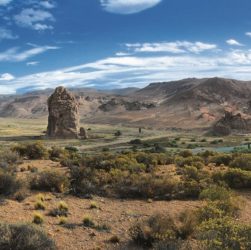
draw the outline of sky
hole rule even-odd
[[[0,94],[12,94],[55,87],[61,85],[68,87],[91,87],[101,89],[107,89],[133,87],[143,87],[153,82],[177,80],[185,78],[195,77],[199,78],[216,76],[244,80],[251,80],[251,0],[120,0],[0,0]]]

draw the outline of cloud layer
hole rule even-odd
[[[153,7],[160,3],[163,0],[100,0],[100,2],[103,8],[107,11],[112,13],[123,14],[132,14],[140,12]]]
[[[50,25],[45,24],[44,22],[49,21],[55,21],[55,20],[51,13],[47,11],[43,10],[36,10],[32,8],[28,8],[30,9],[25,9],[20,12],[19,14],[14,16],[14,19],[17,24],[22,27],[27,27],[36,30],[41,30],[52,29],[54,28]]]
[[[194,53],[200,53],[204,51],[212,50],[216,50],[217,49],[217,45],[216,44],[212,44],[200,42],[199,42],[177,41],[175,42],[171,42],[151,43],[142,43],[130,44],[126,44],[126,45],[130,51],[131,50],[135,52],[159,52],[180,53],[185,53],[189,52]]]
[[[13,1],[11,0],[0,0],[0,6],[4,6],[9,4],[9,3]]]
[[[0,62],[21,62],[26,60],[30,58],[43,53],[49,50],[53,50],[58,49],[60,48],[53,46],[41,46],[39,47],[34,47],[30,49],[22,51],[20,51],[20,49],[16,47],[8,49],[8,50],[1,52],[0,53]]]
[[[139,52],[129,56],[125,53],[117,53],[117,56],[110,57],[90,63],[79,65],[73,67],[58,69],[59,70],[38,73],[15,78],[8,73],[4,78],[2,75],[0,93],[16,93],[23,89],[36,89],[53,88],[59,85],[63,85],[69,87],[84,87],[107,88],[117,88],[134,86],[137,87],[142,87],[152,82],[175,80],[190,77],[210,77],[215,76],[247,80],[251,80],[251,50],[240,49],[224,51],[218,50],[212,53],[203,53],[204,49],[213,50],[219,46],[213,46],[209,43],[189,42],[192,47],[199,44],[198,48],[187,51],[191,47],[186,47],[187,53],[175,53],[162,55],[157,52],[152,52],[149,54]],[[39,54],[42,50],[51,49],[46,47],[33,51],[34,50],[19,53],[14,57],[11,52],[9,59],[22,60],[35,52]],[[139,44],[136,46],[141,48]]]

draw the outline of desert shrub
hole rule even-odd
[[[134,139],[130,141],[130,144],[135,145],[141,145],[142,144],[142,140],[140,139]]]
[[[14,195],[14,199],[18,201],[18,202],[22,202],[24,200],[30,195],[30,191],[27,186],[23,183],[21,181],[21,187],[16,191]]]
[[[156,166],[157,166],[158,162],[157,155],[149,153],[142,152],[138,152],[133,155],[133,159],[134,157],[138,163],[142,163],[143,164],[148,168],[152,168]]]
[[[166,153],[166,148],[162,146],[157,143],[155,143],[153,147],[150,151],[150,153]],[[173,147],[178,147],[176,143],[176,142],[175,140],[172,146]]]
[[[153,244],[153,249],[156,250],[189,250],[200,249],[197,245],[195,241],[193,240],[190,241],[188,240],[174,239],[176,240],[170,240],[160,241]]]
[[[102,154],[95,155],[93,156],[89,156],[83,157],[82,161],[81,161],[80,165],[95,169],[102,169],[108,171],[115,168],[123,170],[128,170],[133,172],[144,171],[145,171],[146,167],[144,164],[138,163],[136,159],[129,154],[118,154],[104,153]]]
[[[168,178],[159,178],[153,174],[147,173],[144,174],[132,173],[118,169],[113,169],[109,172],[102,170],[80,167],[76,167],[71,169],[71,185],[73,193],[77,195],[84,195],[93,194],[110,196],[114,196],[126,198],[150,198],[157,197],[160,199],[169,199],[176,191],[178,185],[178,181],[172,177]]]
[[[175,162],[177,167],[192,166],[199,168],[202,168],[204,166],[204,162],[203,158],[202,158],[199,156],[192,156],[188,157],[176,157]]]
[[[179,182],[175,179],[170,176],[170,178],[167,177],[163,178],[158,178],[151,174],[147,174],[142,176],[140,175],[130,175],[125,178],[121,179],[114,184],[113,188],[117,195],[122,198],[141,198],[148,199],[146,198],[167,199],[171,199],[175,197],[177,192]]]
[[[34,213],[33,217],[33,221],[31,221],[35,224],[39,225],[44,223],[44,219],[42,215],[43,214],[38,213]]]
[[[210,219],[201,223],[201,224],[198,228],[197,234],[197,238],[205,245],[206,249],[218,250],[225,249],[233,250],[250,249],[251,247],[251,227],[246,225],[241,224],[229,217],[221,217],[223,218]]]
[[[183,150],[185,151],[181,151],[179,154],[179,156],[184,157],[182,158],[192,157],[193,155],[192,151],[188,150]]]
[[[246,171],[239,169],[230,169],[226,171],[217,172],[212,175],[214,176],[212,176],[215,182],[226,182],[229,187],[238,189],[241,188],[250,188],[251,186],[251,173],[250,171]]]
[[[63,225],[67,224],[67,218],[63,216],[59,216],[59,225]]]
[[[4,171],[0,171],[0,195],[7,196],[13,195],[14,194],[21,188],[22,184],[21,182],[17,180],[16,176],[8,173]]]
[[[116,244],[120,242],[120,238],[116,235],[114,235],[110,237],[108,241],[113,244]]]
[[[84,226],[87,227],[91,227],[92,228],[96,226],[96,225],[91,216],[87,215],[84,216],[82,221]]]
[[[49,170],[51,171],[46,171],[35,174],[32,178],[30,182],[31,188],[36,190],[47,191],[64,192],[68,191],[69,185],[69,180],[65,173],[59,172],[61,171]]]
[[[90,205],[90,209],[98,209],[99,208],[98,204],[94,201],[92,201]]]
[[[182,170],[184,176],[186,177],[184,178],[190,179],[199,180],[199,171],[196,167],[192,166],[185,166],[183,170],[182,168],[183,172]]]
[[[66,150],[69,152],[73,153],[77,153],[79,151],[77,147],[71,146],[66,146],[65,149]]]
[[[54,161],[60,161],[61,159],[68,158],[69,156],[69,155],[68,151],[62,148],[60,148],[55,146],[53,147],[49,150],[49,158]]]
[[[99,231],[108,232],[110,232],[111,228],[108,224],[104,223],[100,224],[95,225],[95,229]]]
[[[198,210],[198,217],[200,222],[211,219],[221,218],[225,216],[227,216],[236,217],[239,213],[240,210],[244,203],[242,199],[227,188],[220,186],[210,186],[210,187],[203,190],[200,195],[200,198],[208,201],[207,204]]]
[[[119,130],[117,131],[113,134],[117,137],[121,136],[122,134],[123,133]]]
[[[234,168],[238,168],[244,170],[251,171],[251,155],[249,154],[240,154],[242,155],[235,157],[237,158],[234,158],[230,165],[230,166]]]
[[[199,222],[196,210],[183,210],[179,215],[178,232],[179,230],[179,238],[184,239],[182,240],[189,238],[194,232]]]
[[[203,184],[195,180],[186,180],[181,182],[180,181],[178,188],[176,188],[180,191],[177,194],[177,198],[182,199],[196,199],[198,198],[200,193],[203,189]]]
[[[0,152],[0,168],[10,171],[15,170],[15,166],[19,161],[20,163],[20,158],[17,152],[16,152],[9,150],[5,150]]]
[[[11,225],[9,224],[2,224],[1,222],[0,227],[0,249],[3,250],[11,250],[9,249],[22,250],[26,249],[29,250],[56,250],[56,246],[53,240],[49,238],[45,232],[40,228],[33,226],[34,225],[16,224]]]
[[[147,220],[142,222],[139,222],[131,227],[129,231],[130,236],[135,243],[141,246],[146,247],[152,247],[154,243],[161,241],[172,241],[176,239],[178,235],[178,230],[173,219],[168,215],[164,215],[158,214],[151,217]]]
[[[58,205],[58,207],[50,211],[49,215],[56,217],[67,217],[69,213],[68,205],[65,202],[61,201]]]
[[[205,150],[207,151],[199,152],[197,155],[203,158],[206,165],[207,164],[209,163],[210,156],[211,157],[217,154],[217,153],[213,151]]]
[[[212,201],[221,200],[223,200],[230,199],[230,198],[232,194],[227,188],[222,186],[214,185],[215,186],[211,186],[203,190],[200,194],[200,199],[204,199]]]
[[[227,213],[226,213],[218,206],[218,202],[208,202],[208,203],[197,211],[198,220],[200,223],[204,221],[211,219],[221,218],[227,215]]]
[[[13,148],[13,150],[19,154],[21,156],[26,157],[30,159],[44,159],[48,157],[48,152],[45,146],[40,142],[34,142],[36,143],[22,144],[18,145]]]
[[[46,207],[44,202],[40,200],[38,200],[35,204],[34,208],[37,210],[45,210]]]
[[[226,166],[228,166],[230,163],[232,159],[232,158],[231,154],[227,154],[221,153],[222,154],[217,154],[213,156],[210,156],[209,159],[209,163],[214,163],[218,166],[222,165],[222,164]]]

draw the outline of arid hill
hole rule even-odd
[[[82,120],[89,123],[116,124],[120,123],[125,125],[136,126],[164,128],[180,128],[184,129],[203,128],[209,128],[223,116],[226,111],[234,113],[240,113],[243,117],[250,118],[251,112],[251,82],[219,78],[208,78],[202,79],[191,78],[183,80],[169,82],[153,83],[140,90],[132,88],[119,90],[109,90],[105,91],[90,89],[73,89],[80,103],[80,115]],[[46,101],[52,90],[38,91],[18,96],[0,97],[0,117],[23,117],[27,118],[46,117],[47,115]]]

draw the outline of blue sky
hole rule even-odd
[[[251,80],[251,0],[245,0],[134,0],[26,0],[0,0],[0,94],[7,94],[18,93],[29,90],[49,88],[64,85],[70,87],[90,87],[103,88],[142,87],[152,82],[175,80],[190,77],[210,77],[217,76],[247,80]]]

